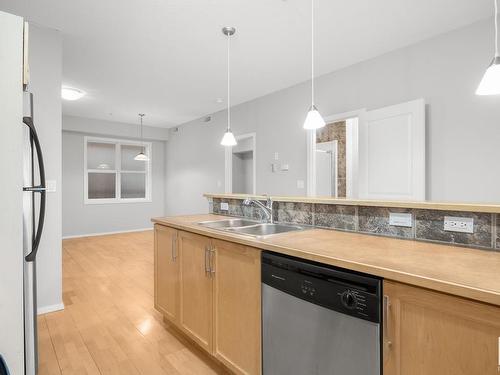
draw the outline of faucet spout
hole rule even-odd
[[[258,200],[254,198],[247,198],[243,200],[242,205],[245,206],[249,206],[253,205],[257,207],[264,213],[266,220],[267,223],[273,223],[273,215],[272,198],[268,197],[265,205]]]

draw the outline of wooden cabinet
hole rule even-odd
[[[469,300],[398,283],[385,281],[384,286],[384,293],[386,297],[384,305],[384,375],[498,375],[500,371],[500,308]]]
[[[179,262],[177,244],[177,231],[167,227],[155,224],[155,272],[154,276],[155,286],[155,308],[164,314],[171,322],[177,322],[179,314]]]
[[[214,355],[235,373],[242,374],[259,374],[261,370],[261,301],[260,284],[261,280],[260,251],[256,249],[224,241],[213,240],[212,245],[214,285]]]
[[[179,231],[160,225],[155,225],[155,307],[169,320],[234,373],[239,374],[257,375],[261,373],[261,295],[260,291],[261,271],[260,250],[183,231]]]
[[[213,343],[212,337],[213,303],[213,285],[212,276],[209,270],[209,264],[210,248],[211,242],[210,238],[191,233],[180,231],[178,238],[178,244],[180,256],[180,328],[183,330],[203,348],[212,353]]]

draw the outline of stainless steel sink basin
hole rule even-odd
[[[263,223],[254,220],[244,219],[226,219],[220,220],[199,222],[198,225],[205,227],[224,231],[232,233],[246,235],[256,237],[262,237],[276,234],[302,230],[306,229],[305,227],[294,225]]]
[[[245,219],[228,219],[224,220],[220,220],[210,221],[199,222],[198,224],[205,227],[215,229],[224,229],[231,228],[242,227],[259,224],[259,222],[257,221]]]
[[[241,234],[249,235],[258,237],[271,235],[288,232],[304,230],[305,228],[300,226],[292,225],[278,224],[264,223],[255,225],[228,229],[228,231],[236,233]]]

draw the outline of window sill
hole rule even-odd
[[[147,198],[131,198],[129,199],[85,199],[84,202],[85,205],[94,205],[113,204],[117,204],[138,203],[151,203],[153,199]]]

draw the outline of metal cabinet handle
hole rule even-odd
[[[383,301],[383,340],[386,345],[386,348],[389,349],[392,347],[392,341],[390,340],[389,333],[389,326],[390,310],[389,312],[390,306],[390,301],[389,296],[385,295],[384,294]]]
[[[215,273],[214,260],[216,248],[215,247],[211,247],[210,250],[210,258],[209,256],[210,262],[210,271],[212,278]]]
[[[497,372],[499,372],[500,374],[500,337],[498,337],[498,363]]]
[[[207,244],[205,247],[205,260],[204,258],[205,264],[205,272],[206,276],[209,276],[209,272],[210,272],[208,256],[209,256],[209,250]]]
[[[175,249],[175,236],[172,236],[171,247],[171,258],[172,262],[175,262],[176,258]]]

